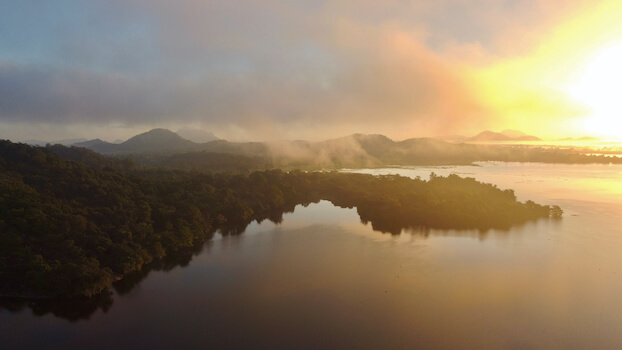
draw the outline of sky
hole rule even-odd
[[[516,129],[545,138],[578,137],[588,135],[622,137],[620,97],[622,85],[622,1],[526,0],[438,0],[432,1],[310,0],[94,0],[18,1],[0,0],[0,138],[21,141],[35,139],[49,141],[72,138],[124,139],[156,127],[204,129],[228,140],[326,139],[355,133],[384,134],[394,139],[458,134],[470,136],[484,130]]]

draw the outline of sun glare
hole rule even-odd
[[[584,123],[585,131],[602,136],[610,136],[622,138],[622,43],[601,50],[588,64],[576,83],[571,86],[568,90],[572,97],[586,106],[590,112]]]

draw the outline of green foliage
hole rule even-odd
[[[397,176],[374,177],[370,175],[271,170],[236,175],[221,173],[216,174],[175,170],[137,170],[127,161],[104,157],[89,151],[59,146],[40,148],[0,140],[0,295],[17,296],[90,296],[101,292],[115,280],[136,271],[155,260],[193,248],[211,237],[217,228],[224,234],[240,234],[252,220],[270,219],[280,223],[284,212],[292,211],[295,206],[326,199],[341,207],[356,207],[363,222],[370,221],[375,229],[397,234],[405,227],[420,226],[443,228],[500,228],[542,217],[561,217],[563,211],[558,207],[542,206],[532,202],[518,203],[512,191],[501,191],[494,186],[452,175],[446,178],[432,175],[429,182]]]

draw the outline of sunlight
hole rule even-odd
[[[573,98],[586,105],[590,109],[590,114],[584,122],[584,128],[588,131],[603,136],[622,137],[622,104],[620,100],[620,93],[622,89],[622,45],[620,43],[600,51],[587,66],[576,83],[567,90]]]

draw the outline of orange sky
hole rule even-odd
[[[570,134],[574,135],[589,134],[597,136],[609,136],[622,137],[622,126],[619,122],[622,110],[619,106],[622,53],[622,1],[605,1],[594,7],[580,8],[541,34],[541,39],[537,41],[523,54],[496,60],[491,64],[473,71],[473,78],[477,83],[478,97],[502,118],[503,127],[538,131],[543,136],[557,137]]]
[[[593,136],[622,137],[618,99],[622,77],[622,2],[618,0],[592,1],[506,0],[371,1],[336,0],[323,2],[262,0],[201,1],[127,0],[73,2],[60,0],[53,5],[12,2],[0,3],[0,37],[5,40],[0,52],[0,137],[15,140],[41,139],[50,141],[74,137],[124,139],[158,126],[175,130],[181,127],[203,128],[229,140],[323,139],[357,133],[381,133],[395,139],[452,134],[471,136],[483,130],[516,129],[545,138]]]

